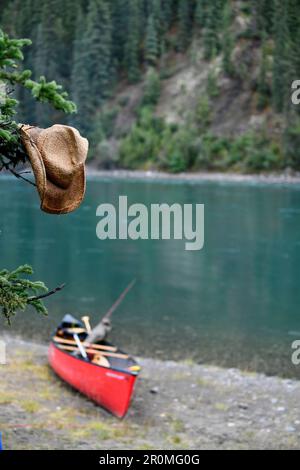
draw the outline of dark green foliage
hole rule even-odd
[[[207,18],[207,10],[209,2],[209,0],[196,0],[195,20],[196,25],[201,28],[205,27]]]
[[[48,83],[43,76],[37,81],[31,80],[31,70],[20,70],[20,64],[24,58],[22,49],[32,43],[26,39],[11,39],[0,30],[0,171],[4,168],[11,170],[19,163],[25,161],[25,154],[20,141],[20,134],[18,126],[14,119],[14,117],[17,111],[18,101],[10,96],[9,88],[18,85],[30,91],[35,100],[45,103],[50,103],[54,108],[68,113],[76,112],[76,107],[74,103],[67,100],[67,93],[63,91],[61,86],[54,81]]]
[[[125,64],[127,71],[128,78],[131,83],[136,83],[140,78],[140,63],[139,59],[140,53],[140,43],[141,13],[140,4],[139,0],[128,0],[128,31],[126,44],[125,49]]]
[[[145,78],[145,93],[142,105],[152,106],[156,104],[160,94],[160,83],[158,76],[166,78],[171,77],[179,58],[174,56],[174,52],[185,52],[191,46],[191,51],[197,51],[196,66],[203,50],[205,59],[212,61],[218,56],[222,59],[223,71],[229,78],[236,79],[238,88],[248,83],[249,71],[252,77],[251,90],[255,95],[257,107],[262,113],[270,104],[276,112],[281,113],[283,125],[286,129],[286,147],[291,156],[291,147],[295,141],[294,122],[289,117],[291,81],[300,77],[300,56],[299,52],[300,36],[300,0],[256,0],[237,2],[233,0],[62,0],[4,0],[0,14],[2,25],[11,33],[20,37],[29,37],[35,42],[25,59],[24,68],[33,69],[33,77],[50,76],[70,91],[72,97],[78,105],[79,113],[68,120],[91,139],[93,149],[106,138],[102,126],[103,109],[116,88],[125,82],[136,83]],[[18,120],[47,126],[55,122],[65,122],[63,114],[47,105],[36,104],[31,98],[30,81],[23,87],[15,86],[13,97],[21,102],[18,111]],[[193,124],[199,132],[206,132],[210,124],[210,110],[200,101]],[[219,92],[214,74],[210,73],[208,77],[208,99],[216,98]],[[185,159],[176,156],[174,167],[183,168]],[[297,118],[300,113],[300,106],[294,111]],[[245,57],[237,58],[245,50]],[[243,30],[243,21],[247,25]]]
[[[117,106],[111,107],[113,106],[106,106],[108,107],[103,107],[99,115],[100,123],[100,127],[101,127],[106,138],[110,138],[113,135],[115,124],[116,119],[120,111],[119,107]]]
[[[146,77],[145,89],[144,94],[143,101],[143,105],[156,105],[158,102],[160,97],[161,89],[161,84],[159,75],[155,69],[153,68],[152,68],[148,70]]]
[[[235,168],[242,171],[252,172],[267,171],[273,169],[278,169],[282,168],[282,159],[280,147],[276,143],[272,143],[266,136],[264,133],[257,133],[249,132],[236,139],[231,142],[229,164]]]
[[[47,311],[42,301],[38,296],[38,292],[47,292],[48,290],[42,282],[38,281],[34,282],[27,279],[27,276],[33,275],[33,271],[30,266],[27,265],[21,266],[14,271],[10,272],[7,270],[0,271],[0,301],[1,313],[10,325],[11,319],[18,311],[24,311],[28,306],[32,306],[37,312],[46,315]],[[23,277],[24,274],[26,278]]]
[[[192,10],[193,2],[190,0],[179,0],[178,7],[179,31],[179,50],[184,51],[189,44],[192,38],[192,30],[193,26],[192,15]]]
[[[275,6],[274,33],[275,45],[274,54],[273,77],[273,101],[276,111],[283,112],[285,101],[291,85],[291,77],[289,77],[289,60],[291,49],[291,38],[288,26],[288,13],[287,2],[284,2],[277,0]]]
[[[222,171],[257,172],[283,168],[284,163],[280,146],[272,141],[263,133],[246,133],[236,138],[221,138],[207,132],[202,133],[197,129],[190,125],[179,127],[166,124],[163,120],[154,117],[150,109],[144,108],[138,121],[133,127],[130,133],[122,142],[120,150],[120,163],[128,168],[143,168],[150,165],[154,168],[165,170],[176,173],[194,169]],[[293,137],[299,141],[299,127],[294,129]],[[296,154],[291,154],[291,158],[297,158]],[[297,165],[300,165],[300,160],[297,159]]]
[[[20,70],[20,64],[24,59],[22,50],[26,46],[30,45],[32,41],[25,39],[11,39],[0,30],[0,171],[6,169],[16,176],[21,177],[14,169],[17,165],[26,161],[27,157],[21,142],[19,125],[13,119],[17,112],[18,101],[10,96],[9,88],[17,85],[31,92],[32,97],[37,101],[50,104],[55,108],[66,113],[71,113],[77,111],[74,103],[67,100],[67,93],[63,91],[61,86],[54,81],[48,83],[43,76],[37,81],[31,80],[31,70]],[[41,281],[34,282],[22,277],[34,274],[31,266],[25,265],[18,268],[14,271],[0,270],[0,303],[1,313],[10,325],[11,318],[16,312],[25,310],[27,306],[31,306],[39,313],[46,314],[47,312],[42,300],[44,296],[36,294],[49,291]]]
[[[219,96],[220,92],[218,84],[218,78],[216,70],[212,69],[214,70],[210,70],[207,81],[207,92],[210,98],[215,98]]]
[[[197,133],[195,128],[188,126],[180,128],[176,126],[167,124],[164,120],[155,117],[152,112],[151,108],[146,107],[141,110],[140,116],[137,122],[133,127],[130,133],[122,142],[120,150],[120,156],[121,164],[129,168],[143,168],[145,164],[150,165],[155,168],[170,171],[176,173],[192,168],[197,157],[196,139]]]
[[[236,138],[221,138],[208,133],[203,135],[201,139],[200,151],[198,157],[195,167],[199,169],[205,169],[219,171],[223,171],[230,170],[242,172],[254,172],[267,171],[271,169],[281,169],[283,166],[283,162],[280,147],[269,139],[263,134],[257,134],[249,132],[242,135]]]
[[[159,168],[175,173],[183,172],[193,168],[197,158],[198,152],[198,148],[197,133],[194,127],[184,126],[175,132],[173,131],[172,127],[167,128],[162,148],[160,154]]]
[[[124,66],[125,56],[125,45],[127,40],[128,24],[128,0],[114,0],[112,3],[112,11],[111,15],[112,19],[112,40],[113,56],[118,68],[120,69]]]
[[[284,132],[283,139],[283,143],[285,159],[285,166],[292,168],[298,171],[300,170],[300,155],[299,151],[300,141],[300,120],[298,115],[294,111],[290,117],[289,115],[288,123]]]
[[[103,106],[94,118],[93,126],[91,127],[92,131],[90,131],[89,136],[89,142],[93,157],[97,153],[97,149],[100,143],[113,136],[114,131],[115,123],[117,117],[120,110],[118,106],[110,107],[112,106]]]
[[[86,65],[87,55],[87,41],[85,35],[86,27],[86,23],[83,17],[83,13],[80,7],[77,13],[76,30],[77,32],[75,37],[73,53],[73,64],[71,76],[71,93],[74,100],[78,105],[78,113],[72,116],[69,121],[70,124],[78,128],[82,133],[87,135],[90,130],[91,109],[90,108],[89,81],[88,70]]]
[[[91,0],[88,11],[86,27],[86,32],[83,37],[86,50],[85,65],[89,79],[89,93],[93,102],[93,106],[96,110],[109,95],[111,89],[110,84],[112,61],[112,36],[110,11],[105,0]]]
[[[81,7],[77,10],[76,33],[74,45],[72,75],[71,76],[71,89],[72,95],[78,104],[78,114],[69,122],[76,126],[85,134],[90,137],[95,134],[94,128],[96,119],[95,115],[111,93],[113,81],[112,38],[112,26],[110,12],[107,3],[103,0],[92,0],[89,5],[87,16],[85,18]]]
[[[299,51],[300,29],[300,18],[299,14],[300,8],[300,0],[289,0],[287,7],[287,21],[289,36],[289,50],[286,51],[287,56],[288,68],[289,68],[288,72],[292,78],[292,81],[296,79],[300,76],[300,56]]]
[[[230,75],[234,75],[234,68],[232,60],[232,54],[234,46],[234,42],[231,30],[232,16],[232,11],[227,1],[224,8],[223,17],[223,36],[222,40],[223,62],[223,68],[226,74]]]
[[[262,46],[261,59],[259,74],[258,81],[258,109],[261,110],[265,108],[270,102],[271,92],[271,88],[268,81],[269,64],[267,50],[267,46],[265,41]]]
[[[206,9],[205,30],[204,28],[203,38],[205,54],[205,59],[209,60],[213,59],[216,55],[218,51],[219,44],[218,33],[218,17],[217,6],[216,2],[209,2]]]
[[[52,77],[61,82],[61,76],[59,66],[59,62],[56,58],[61,56],[61,45],[59,23],[57,12],[59,8],[59,0],[49,0],[43,4],[41,12],[41,18],[36,30],[35,47],[35,54],[33,68],[34,73],[36,77],[43,76]],[[55,114],[50,106],[42,106],[37,104],[35,108],[35,115],[32,117],[34,122],[39,122],[40,127],[47,127],[54,118]]]
[[[171,27],[173,22],[176,15],[175,16],[174,6],[176,2],[173,0],[161,0],[161,16],[163,23],[165,32],[166,31]]]
[[[210,101],[206,95],[202,95],[199,100],[196,107],[194,119],[198,129],[201,133],[205,132],[208,128],[211,122],[211,106]]]
[[[145,58],[148,65],[154,66],[156,65],[159,54],[158,45],[158,37],[155,22],[154,16],[152,14],[148,19],[146,37],[145,54]]]
[[[170,2],[167,0],[165,5],[163,0],[150,0],[149,5],[147,16],[148,18],[152,16],[154,20],[155,29],[157,33],[158,42],[160,46],[164,40],[163,36],[167,33],[168,29],[169,20],[164,14],[168,8],[168,3],[170,6]],[[157,48],[160,49],[160,47]]]
[[[141,110],[140,115],[136,123],[132,128],[130,134],[122,141],[120,149],[120,160],[123,165],[128,168],[133,168],[142,167],[145,163],[150,162],[154,164],[158,157],[161,148],[165,123],[160,119],[154,117],[150,108],[145,107]]]
[[[272,34],[274,25],[274,18],[275,6],[276,0],[252,0],[252,12],[254,21],[254,25],[255,35],[263,37],[266,35]]]

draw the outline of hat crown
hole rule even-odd
[[[58,186],[65,189],[69,187],[72,181],[73,174],[85,161],[88,149],[88,142],[85,138],[81,137],[78,131],[74,128],[62,125],[56,125],[41,131],[38,136],[36,142],[37,147],[43,158],[47,177],[50,180]]]

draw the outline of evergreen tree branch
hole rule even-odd
[[[36,184],[22,175],[26,172],[19,172],[14,169],[21,163],[24,164],[27,160],[27,156],[21,140],[20,127],[13,118],[17,112],[19,102],[11,96],[13,91],[10,87],[19,86],[30,91],[34,100],[51,104],[53,108],[68,113],[76,113],[76,105],[67,99],[69,95],[54,81],[48,83],[43,75],[37,82],[31,79],[32,74],[30,70],[19,71],[20,64],[24,59],[22,49],[32,43],[28,39],[10,39],[0,28],[0,171],[6,170],[16,177],[36,187]],[[38,281],[34,282],[25,277],[33,274],[32,267],[24,265],[11,272],[5,269],[0,272],[0,309],[7,322],[11,325],[11,318],[19,311],[24,311],[28,306],[32,306],[39,314],[47,315],[47,310],[42,300],[63,289],[64,284],[50,291],[43,282]]]
[[[17,311],[24,311],[28,305],[32,305],[38,313],[47,315],[47,310],[39,296],[32,296],[31,293],[37,293],[41,291],[47,292],[48,290],[44,283],[37,281],[34,282],[28,279],[23,277],[23,275],[29,276],[33,274],[32,268],[28,265],[24,265],[11,272],[5,269],[0,272],[0,304],[1,310],[9,325],[11,324],[11,318],[15,315]]]
[[[48,82],[42,75],[37,82],[31,79],[32,72],[29,70],[20,71],[20,66],[24,58],[22,50],[26,46],[30,45],[32,41],[25,39],[12,39],[0,29],[0,171],[5,168],[15,176],[33,185],[35,184],[23,177],[13,169],[19,164],[26,162],[27,156],[22,144],[21,139],[19,125],[13,120],[19,105],[19,101],[11,97],[12,91],[9,87],[20,86],[30,91],[33,98],[37,101],[50,104],[54,108],[65,113],[75,113],[77,109],[75,104],[67,99],[68,95],[61,86],[54,81]]]
[[[31,181],[28,179],[22,176],[22,174],[15,171],[11,168],[8,169],[10,173],[14,175],[15,177],[24,181],[31,185],[34,185],[32,186],[37,187],[37,185],[32,181]]]
[[[65,283],[61,285],[52,290],[45,294],[37,296],[31,297],[28,300],[29,303],[34,301],[44,299],[51,296],[60,291],[67,285]]]

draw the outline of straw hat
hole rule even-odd
[[[54,214],[61,214],[68,213],[74,210],[79,206],[83,199],[85,191],[85,168],[84,164],[87,156],[88,148],[88,143],[87,139],[83,138],[76,129],[68,126],[60,125],[55,125],[46,129],[25,125],[24,124],[21,128],[21,138],[31,163],[35,177],[37,187],[41,202],[41,209],[46,212]]]

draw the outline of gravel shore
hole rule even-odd
[[[15,338],[4,338],[7,344],[8,364],[1,367],[0,400],[0,428],[5,449],[175,449],[300,449],[300,382],[238,371],[185,363],[165,362],[149,359],[140,359],[143,371],[137,385],[131,408],[126,418],[120,422],[58,379],[47,365],[47,346],[25,342]]]

